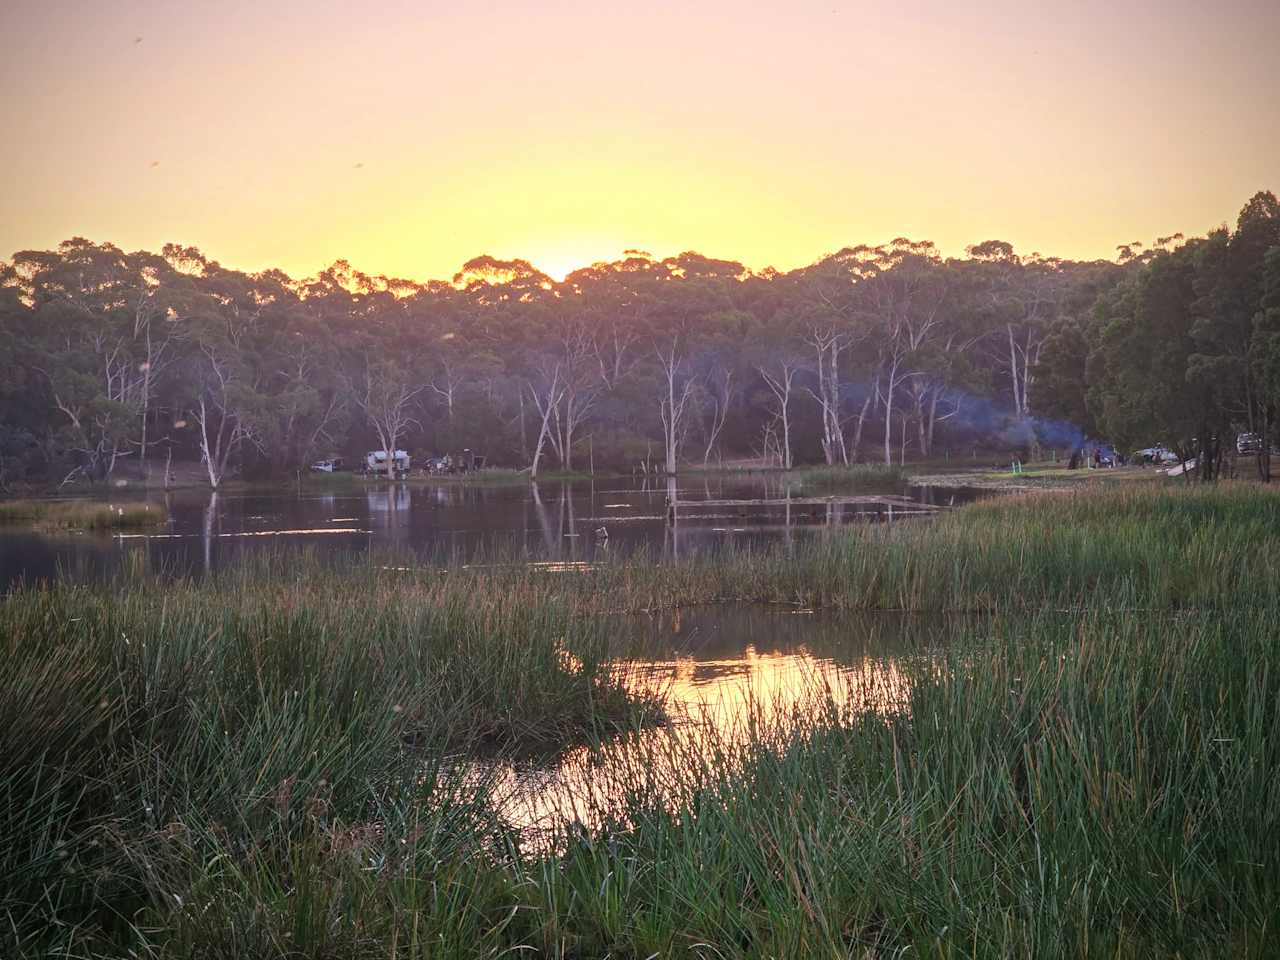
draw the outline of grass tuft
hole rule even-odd
[[[25,525],[45,528],[95,530],[132,529],[163,525],[168,521],[167,511],[162,504],[131,502],[115,504],[106,502],[78,500],[61,501],[53,500],[12,500],[0,502],[0,526],[13,525]]]

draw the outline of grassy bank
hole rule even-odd
[[[1017,473],[1008,467],[974,470],[938,469],[930,471],[913,467],[909,470],[911,483],[925,486],[946,487],[961,487],[1013,491],[1069,489],[1087,485],[1096,485],[1126,482],[1164,482],[1162,468],[1136,466],[1092,469],[1086,466],[1071,470],[1061,463],[1025,464]]]
[[[603,666],[603,622],[569,617],[563,605],[473,596],[445,580],[406,583],[389,573],[336,573],[297,562],[271,570],[259,568],[197,584],[140,581],[101,588],[24,589],[11,594],[0,609],[0,912],[12,951],[60,941],[83,951],[130,943],[138,910],[188,900],[207,868],[226,857],[228,869],[295,856],[308,843],[386,827],[396,816],[462,836],[474,847],[493,832],[492,811],[466,798],[483,792],[483,781],[457,772],[458,755],[495,749],[521,753],[552,749],[654,716],[655,705],[627,694],[621,676]]]
[[[980,502],[930,521],[850,526],[830,538],[801,541],[791,549],[737,550],[666,566],[644,563],[605,563],[558,586],[562,594],[586,609],[642,610],[706,602],[745,601],[846,609],[932,612],[1126,609],[1156,611],[1232,608],[1248,597],[1253,602],[1280,597],[1280,493],[1254,485],[1184,486],[1173,484],[1158,487],[1143,485],[1035,493]],[[527,574],[493,572],[493,576],[527,579]]]
[[[787,474],[805,486],[820,490],[843,491],[899,492],[907,482],[906,472],[901,467],[870,464],[859,464],[848,466],[815,466],[798,468]]]
[[[168,521],[167,512],[162,504],[134,502],[113,504],[106,502],[78,500],[70,501],[46,500],[0,500],[0,526],[32,526],[51,529],[105,530],[118,529],[136,529],[162,525]]]
[[[666,567],[623,561],[568,575],[499,566],[464,570],[349,568],[277,560],[196,584],[137,577],[114,587],[22,588],[0,605],[0,955],[271,957],[611,956],[740,957],[1267,956],[1280,920],[1280,802],[1272,786],[1280,756],[1280,671],[1274,638],[1280,626],[1280,496],[1255,487],[1142,488],[1040,494],[979,504],[928,523],[853,529],[828,541]],[[985,616],[956,620],[942,652],[900,662],[907,708],[857,714],[819,688],[806,709],[779,715],[761,703],[756,721],[734,735],[708,727],[701,737],[642,737],[626,768],[614,772],[600,830],[562,822],[551,855],[507,824],[483,768],[462,763],[469,754],[554,748],[645,724],[657,707],[630,694],[608,659],[627,652],[606,612],[712,600],[764,600],[859,609],[980,610]]]
[[[1079,621],[1050,616],[961,630],[941,668],[913,669],[908,711],[893,715],[842,716],[834,704],[792,717],[764,719],[743,744],[731,743],[712,732],[680,753],[676,804],[655,802],[654,762],[638,757],[626,791],[626,824],[607,840],[565,837],[570,849],[561,862],[529,870],[531,925],[523,936],[541,950],[579,956],[1049,957],[1272,956],[1280,908],[1280,808],[1271,785],[1280,759],[1280,693],[1274,639],[1280,616],[1274,608],[1159,622],[1131,615],[1092,614]]]

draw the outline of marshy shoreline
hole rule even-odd
[[[164,525],[169,517],[163,503],[130,500],[117,502],[79,498],[69,499],[22,499],[0,500],[0,527],[21,526],[44,530],[70,530],[103,531],[126,529],[145,529]]]
[[[337,564],[271,556],[197,581],[134,572],[107,584],[24,586],[9,592],[0,609],[0,944],[5,955],[200,957],[601,956],[983,956],[1266,956],[1280,916],[1280,811],[1271,785],[1280,759],[1280,496],[1252,485],[1181,488],[1123,484],[986,501],[921,524],[858,527],[788,549],[745,550],[663,565],[620,559],[552,576],[518,565],[446,570],[396,562]],[[618,615],[716,602],[875,612],[977,613],[949,620],[945,642],[907,660],[903,709],[865,712],[816,687],[802,709],[759,701],[745,737],[710,729],[658,765],[639,751],[612,807],[592,828],[565,818],[549,845],[533,845],[503,815],[489,781],[460,757],[539,755],[628,735],[664,719],[664,705],[617,668],[646,654],[616,629]]]

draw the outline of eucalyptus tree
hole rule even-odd
[[[1153,441],[1163,442],[1186,459],[1209,452],[1209,440],[1223,428],[1212,386],[1204,381],[1188,382],[1187,374],[1196,346],[1193,336],[1197,250],[1205,241],[1196,241],[1150,262],[1100,298],[1095,308],[1094,345],[1088,360],[1090,385],[1086,400],[1101,430],[1116,442],[1149,447]]]
[[[1280,245],[1280,204],[1271,193],[1258,193],[1242,209],[1234,231],[1215,230],[1198,249],[1196,268],[1193,337],[1197,348],[1189,359],[1187,378],[1214,390],[1225,416],[1255,432],[1269,433],[1268,390],[1256,380],[1259,366],[1254,350],[1266,348],[1266,343],[1254,337],[1260,317],[1265,317],[1264,298],[1266,257],[1269,251]]]
[[[902,394],[915,379],[927,376],[925,365],[935,342],[945,333],[942,309],[947,290],[939,257],[932,244],[899,238],[886,245],[861,251],[864,277],[859,284],[859,308],[873,323],[879,350],[879,367],[876,379],[876,397],[883,411],[883,445],[885,465],[892,465],[892,432],[895,403],[908,401]]]
[[[712,312],[703,319],[699,336],[693,347],[691,361],[695,374],[695,391],[696,411],[701,431],[703,468],[708,467],[712,454],[721,451],[722,438],[731,414],[738,403],[750,366],[747,357],[747,342],[754,333],[755,318],[745,310],[731,308]]]
[[[662,429],[665,472],[670,476],[676,473],[680,453],[685,441],[697,403],[699,385],[699,372],[694,362],[694,351],[710,316],[733,307],[728,285],[739,281],[747,273],[740,263],[710,259],[695,253],[685,253],[661,262],[660,270],[647,274],[643,292],[646,335],[657,370],[657,394],[659,419]]]
[[[781,467],[789,471],[794,464],[792,441],[792,429],[793,399],[797,391],[797,378],[806,367],[806,357],[801,348],[802,344],[792,331],[784,327],[776,330],[761,331],[756,342],[755,369],[773,399],[772,414],[782,433],[779,446]]]
[[[76,238],[49,252],[28,251],[15,254],[12,270],[25,286],[35,316],[32,363],[46,380],[50,402],[63,419],[62,441],[79,461],[63,482],[82,474],[96,481],[109,481],[120,458],[136,453],[140,439],[140,424],[151,382],[147,353],[139,353],[134,311],[145,282],[128,256],[117,247]]]
[[[279,311],[293,296],[281,286],[281,275],[271,272],[254,275],[231,270],[209,261],[201,277],[201,298],[194,307],[185,338],[185,399],[197,432],[197,441],[212,490],[218,490],[247,442],[265,449],[266,427],[275,409],[267,388],[271,375],[271,349]]]
[[[1271,478],[1271,448],[1274,440],[1277,411],[1280,406],[1280,245],[1274,245],[1266,253],[1263,260],[1260,309],[1255,315],[1250,353],[1252,369],[1251,373],[1258,387],[1260,416],[1258,425],[1261,441],[1258,457],[1258,470],[1260,478],[1268,483]]]
[[[821,443],[824,460],[828,465],[849,463],[856,456],[870,399],[869,392],[858,417],[858,436],[850,448],[845,442],[844,427],[842,376],[846,363],[845,354],[869,340],[872,328],[858,306],[859,286],[869,275],[866,255],[869,248],[859,246],[841,250],[793,276],[796,301],[792,318],[804,344],[812,350],[815,387],[806,388],[819,407],[822,425]]]

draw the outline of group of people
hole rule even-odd
[[[1124,464],[1124,458],[1117,452],[1110,456],[1104,455],[1101,447],[1094,447],[1091,455],[1083,448],[1075,450],[1068,462],[1068,469],[1077,469],[1084,465],[1095,469],[1099,468],[1120,466]]]

